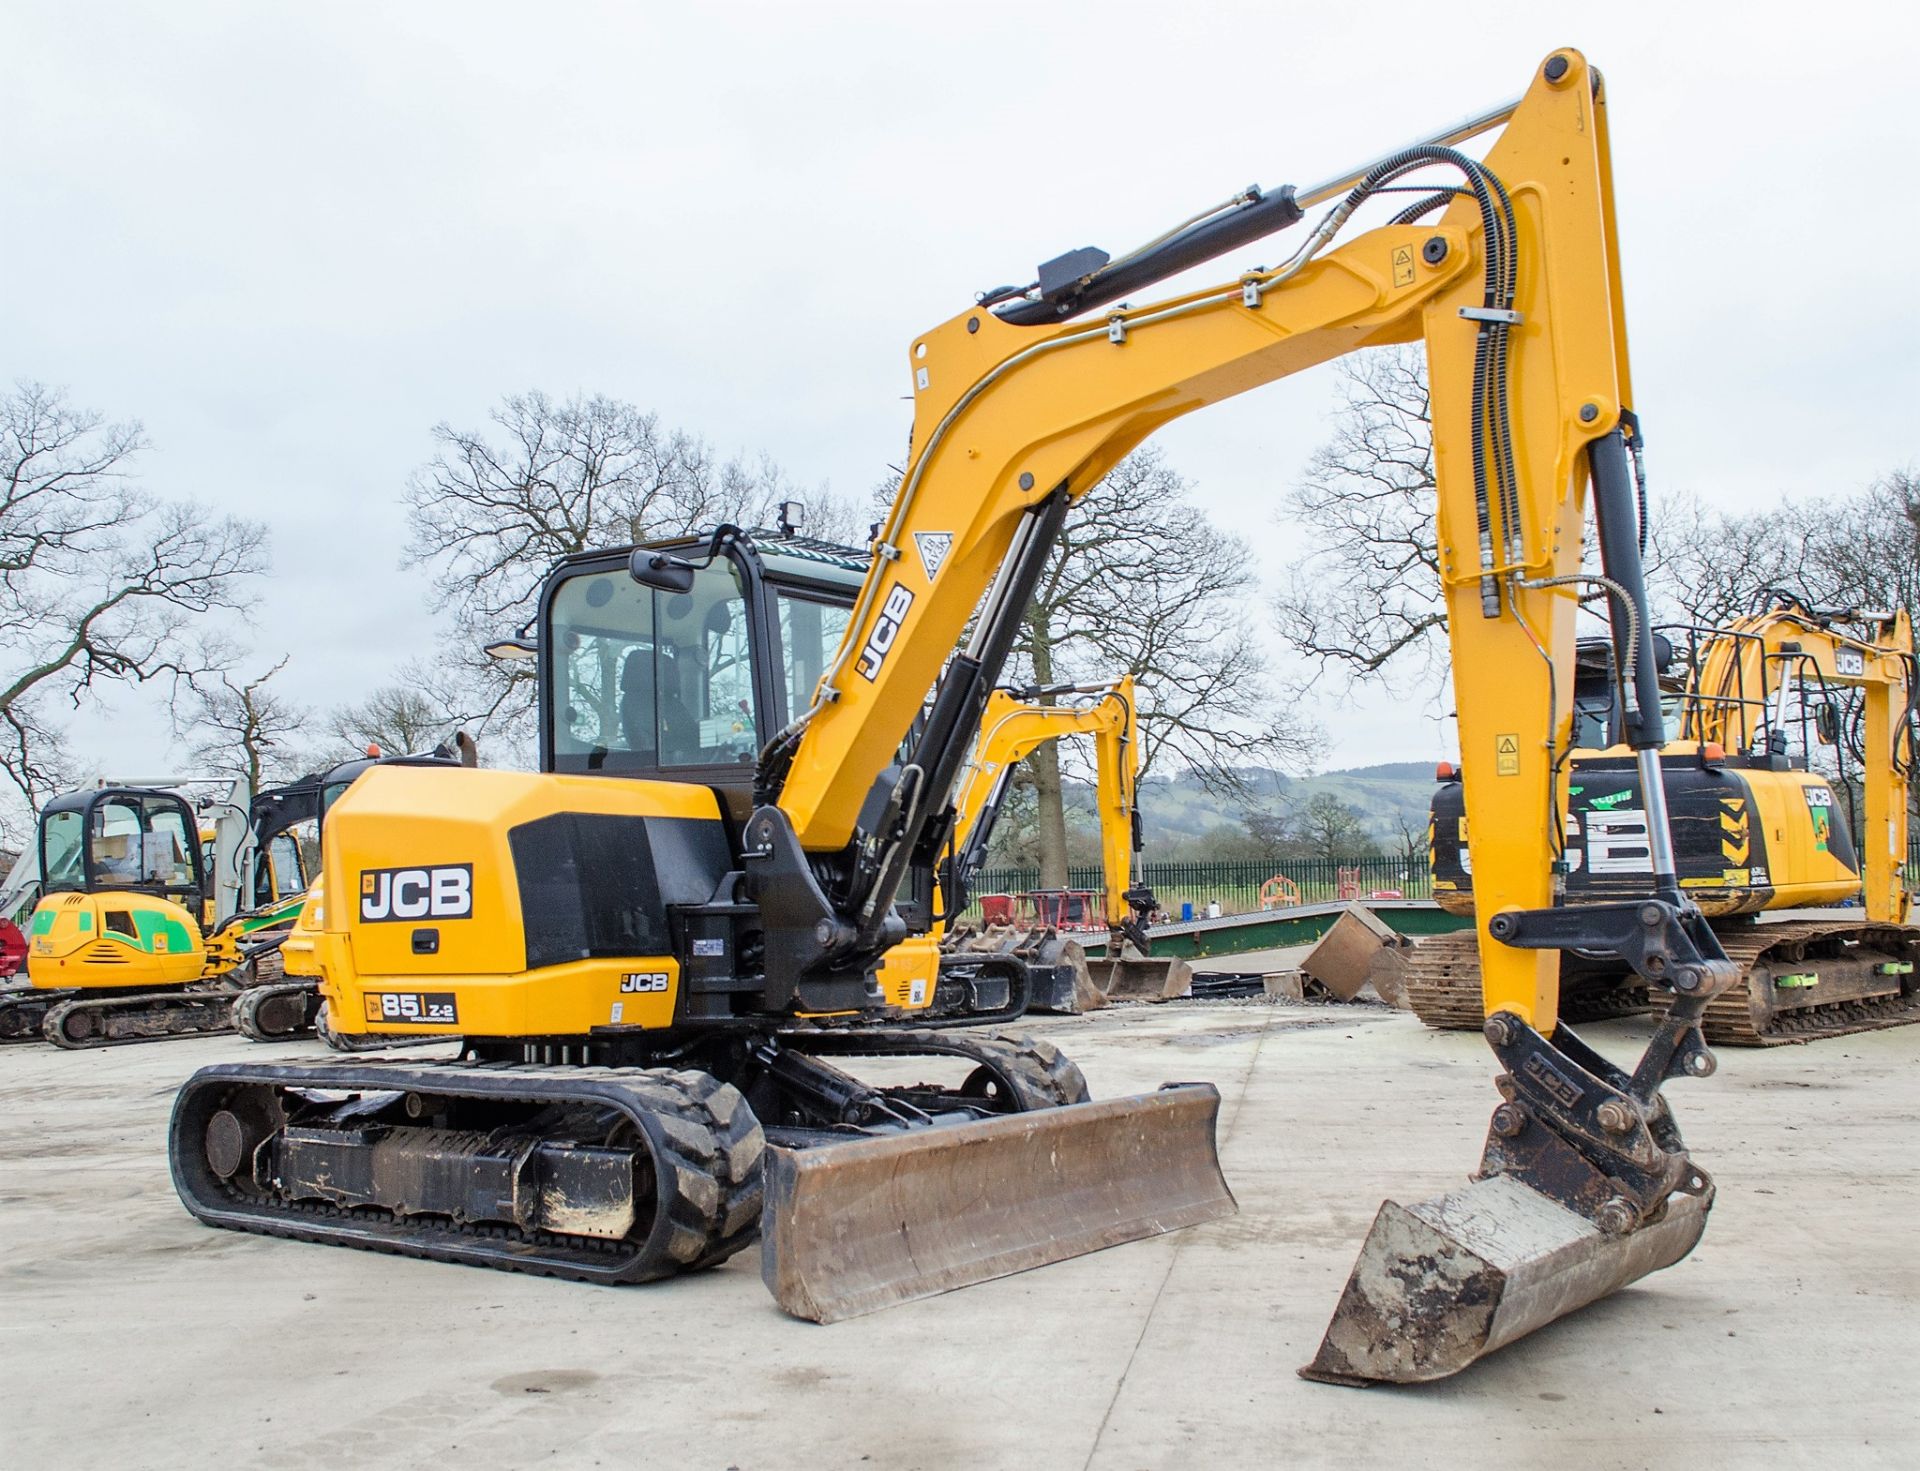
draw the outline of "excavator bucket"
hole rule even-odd
[[[1088,959],[1087,964],[1092,981],[1108,1002],[1131,1001],[1160,1001],[1185,997],[1191,994],[1192,972],[1190,965],[1184,959],[1143,955],[1126,945],[1117,958]]]
[[[1214,1136],[1220,1096],[1210,1084],[1177,1084],[1154,1093],[1005,1115],[976,1122],[808,1148],[769,1150],[762,1229],[764,1280],[785,1312],[819,1322],[831,1322],[1228,1215],[1238,1209],[1219,1167]]]
[[[1687,1256],[1703,1232],[1711,1198],[1674,1194],[1661,1217],[1625,1235],[1611,1235],[1517,1180],[1498,1175],[1410,1207],[1387,1200],[1376,1217],[1315,1359],[1299,1371],[1304,1378],[1338,1384],[1413,1383],[1446,1377],[1515,1340]]]

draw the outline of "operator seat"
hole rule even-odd
[[[638,647],[629,652],[622,665],[619,716],[626,747],[646,766],[698,764],[702,758],[699,724],[675,692],[675,662],[673,650]],[[655,673],[656,656],[666,677],[664,690],[658,688]],[[656,730],[666,743],[663,752],[656,737]]]

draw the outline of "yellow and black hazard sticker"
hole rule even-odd
[[[1727,867],[1732,868],[1747,865],[1751,855],[1750,820],[1745,798],[1722,798],[1719,817],[1722,857]]]
[[[1520,770],[1519,739],[1517,732],[1496,735],[1496,774],[1504,776],[1518,775]]]
[[[1394,247],[1392,254],[1392,274],[1394,287],[1401,287],[1413,285],[1415,278],[1414,253],[1413,247],[1408,244]]]

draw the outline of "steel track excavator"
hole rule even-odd
[[[543,733],[573,772],[370,771],[335,808],[324,861],[328,899],[315,952],[336,1026],[373,1034],[461,1036],[453,1064],[216,1065],[180,1090],[169,1136],[175,1184],[190,1211],[219,1226],[612,1282],[711,1265],[763,1233],[762,1273],[785,1309],[826,1320],[1218,1215],[1232,1207],[1215,1160],[1210,1086],[1090,1103],[1077,1070],[1051,1047],[954,1029],[912,1030],[874,978],[892,948],[930,929],[964,756],[1069,508],[1149,434],[1180,416],[1366,346],[1423,341],[1430,369],[1439,519],[1483,955],[1484,1004],[1502,1092],[1475,1182],[1434,1202],[1383,1206],[1308,1375],[1344,1383],[1435,1379],[1688,1253],[1703,1231],[1713,1187],[1686,1150],[1661,1085],[1714,1070],[1698,1019],[1738,975],[1677,879],[1659,782],[1647,783],[1653,869],[1634,899],[1567,904],[1555,868],[1566,800],[1575,616],[1584,589],[1605,587],[1632,702],[1627,741],[1644,775],[1665,742],[1635,526],[1635,453],[1604,87],[1581,55],[1548,56],[1523,96],[1313,187],[1241,191],[1121,258],[1077,248],[911,340],[914,426],[907,468],[845,618],[828,620],[729,537],[556,574],[543,593]],[[1614,1067],[1557,1017],[1557,957],[1562,949],[1612,953],[1675,997],[1634,1069]],[[1152,284],[1282,230],[1328,206],[1285,262],[1155,302]],[[864,1056],[930,1062],[957,1056],[960,1082],[879,1083],[856,1076]],[[1580,565],[1590,486],[1601,569]],[[1371,230],[1345,228],[1372,201],[1396,212]],[[1481,161],[1455,145],[1500,128]],[[585,779],[618,763],[634,781]]]
[[[1904,612],[1812,608],[1799,598],[1775,591],[1759,610],[1720,630],[1673,630],[1691,645],[1679,694],[1679,738],[1664,748],[1660,764],[1682,887],[1711,921],[1726,951],[1741,968],[1741,983],[1714,999],[1702,1019],[1707,1041],[1748,1046],[1795,1042],[1920,1021],[1920,935],[1904,878],[1911,782],[1920,748],[1920,697],[1910,623]],[[1618,738],[1621,706],[1611,658],[1602,649],[1585,681],[1590,736],[1572,756],[1566,859],[1568,891],[1581,896],[1619,896],[1645,884],[1651,859],[1638,771]],[[1442,937],[1419,946],[1408,979],[1409,1000],[1424,1021],[1441,1028],[1475,1025],[1480,980],[1475,954],[1463,937]],[[1613,958],[1578,956],[1564,988],[1566,1013],[1578,1020],[1645,1010],[1663,1000]],[[1448,781],[1434,796],[1432,856],[1436,897],[1451,913],[1472,913],[1475,889],[1457,783]],[[1858,731],[1843,731],[1836,692],[1859,690]],[[1840,789],[1808,759],[1823,745],[1831,751]],[[1857,851],[1848,812],[1858,785],[1863,843]]]

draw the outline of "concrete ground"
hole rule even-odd
[[[1223,1002],[1138,1006],[1037,1025],[1079,1059],[1099,1097],[1189,1078],[1221,1087],[1221,1157],[1241,1204],[1236,1217],[825,1328],[782,1317],[762,1287],[753,1251],[704,1276],[646,1288],[600,1289],[215,1231],[193,1223],[172,1195],[161,1144],[174,1086],[200,1062],[285,1053],[220,1037],[70,1054],[29,1046],[0,1051],[0,1455],[7,1466],[508,1466],[1117,1468],[1245,1466],[1598,1467],[1911,1466],[1920,1462],[1920,1416],[1910,1382],[1920,1343],[1920,1256],[1911,1245],[1920,1189],[1920,1028],[1724,1058],[1718,1078],[1672,1088],[1690,1142],[1721,1188],[1707,1236],[1693,1257],[1442,1382],[1415,1389],[1346,1390],[1299,1381],[1380,1198],[1416,1199],[1456,1185],[1474,1162],[1492,1101],[1489,1054],[1475,1035],[1437,1035],[1388,1010]],[[1643,1029],[1620,1022],[1591,1030],[1610,1054],[1631,1054]]]

